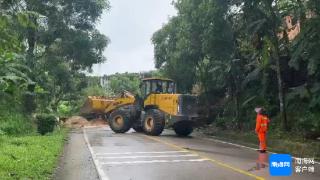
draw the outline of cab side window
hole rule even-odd
[[[163,81],[162,86],[163,93],[168,93],[168,82],[164,82]]]
[[[153,90],[151,90],[153,93],[156,92],[157,88],[157,81],[151,81],[151,89]]]
[[[145,83],[141,83],[140,86],[140,88],[141,96],[144,97],[146,96],[146,87]]]
[[[169,82],[168,87],[168,93],[171,93],[169,94],[174,93],[175,93],[175,84],[171,82]]]
[[[151,93],[151,86],[150,82],[145,82],[145,96],[146,96]]]

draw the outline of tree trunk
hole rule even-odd
[[[278,95],[279,101],[280,113],[282,128],[287,131],[288,129],[288,125],[286,113],[285,102],[285,97],[283,85],[281,71],[280,63],[280,59],[279,56],[277,56],[276,63],[277,78],[278,84]]]
[[[276,34],[276,32],[274,32],[273,42],[274,46],[274,53],[273,57],[276,62],[276,70],[278,86],[278,94],[280,113],[281,125],[283,129],[287,131],[289,130],[288,125],[286,113],[285,100],[284,86],[283,84],[281,70],[281,66],[279,52],[279,47],[278,40]]]
[[[282,128],[286,131],[288,131],[288,124],[287,120],[285,102],[285,98],[284,87],[282,79],[281,68],[280,58],[279,51],[279,40],[277,34],[277,29],[279,28],[280,24],[279,25],[276,21],[278,17],[275,12],[280,10],[274,9],[276,6],[273,7],[271,2],[269,2],[268,6],[271,13],[271,17],[273,26],[272,29],[272,37],[271,37],[274,48],[273,57],[276,62],[276,70],[278,86],[278,95],[280,112],[280,116]]]
[[[242,130],[242,122],[240,116],[240,105],[239,98],[239,94],[237,91],[235,94],[235,98],[236,112],[237,128],[240,130]]]
[[[29,68],[34,69],[35,60],[34,57],[35,41],[35,31],[33,29],[29,29],[28,31],[27,40],[28,44],[27,57],[27,64]]]
[[[28,68],[34,69],[35,63],[35,57],[34,52],[36,44],[36,28],[30,27],[28,27],[27,32],[27,41],[28,45],[27,56],[27,65],[30,67]],[[30,17],[30,21],[32,21],[36,26],[37,24],[37,18],[35,16],[31,15]],[[29,11],[33,11],[32,3],[31,5],[30,2],[27,2],[27,10]]]

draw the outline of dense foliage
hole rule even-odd
[[[53,132],[54,128],[57,123],[57,120],[55,116],[53,115],[44,114],[40,114],[36,116],[38,126],[37,129],[38,133],[41,133],[39,134],[44,135],[48,133]]]
[[[125,90],[130,92],[134,94],[139,94],[139,92],[140,78],[139,74],[135,73],[125,73],[121,74],[115,74],[111,76],[108,77],[108,82],[106,85],[106,87],[107,91],[112,93],[113,94],[118,94],[124,91]]]
[[[90,71],[93,64],[104,62],[105,58],[102,53],[110,40],[102,34],[96,29],[95,25],[98,21],[103,11],[109,9],[109,4],[107,0],[95,0],[93,1],[81,0],[12,0],[8,1],[0,0],[0,98],[1,102],[0,109],[0,122],[12,123],[5,120],[18,119],[11,114],[6,112],[14,112],[28,119],[32,113],[52,113],[69,114],[71,110],[68,108],[76,104],[83,89],[88,86],[88,79],[83,72]],[[1,123],[0,131],[6,133],[11,133],[3,127]]]
[[[320,1],[316,0],[305,1],[301,0],[217,0],[177,0],[174,4],[178,12],[170,21],[154,34],[152,40],[155,46],[155,61],[156,67],[178,82],[178,89],[183,92],[194,92],[200,94],[204,104],[212,118],[216,119],[218,125],[228,128],[241,129],[251,128],[254,123],[254,113],[253,108],[257,106],[263,106],[268,110],[273,121],[273,128],[283,127],[281,129],[286,131],[293,130],[302,132],[307,136],[316,137],[320,135],[320,91],[320,55],[318,49],[320,41],[319,31],[320,27]],[[288,28],[284,18],[288,16],[292,16],[292,25],[299,24],[301,28],[300,33],[293,40],[288,38]]]
[[[141,79],[145,78],[156,77],[163,77],[163,73],[157,70],[151,70],[153,71],[149,71],[137,73],[127,73],[129,72],[123,73],[118,73],[111,75],[105,76],[100,80],[105,81],[102,83],[102,87],[105,91],[105,95],[110,96],[117,95],[123,92],[124,90],[132,93],[135,95],[140,95],[140,89]],[[88,88],[91,89],[93,88]]]

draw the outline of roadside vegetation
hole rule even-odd
[[[0,175],[1,179],[52,179],[53,170],[56,166],[64,144],[64,142],[67,132],[66,130],[57,130],[52,133],[50,133],[44,136],[40,136],[36,134],[31,134],[20,136],[0,136]]]
[[[154,44],[156,67],[167,76],[177,81],[179,92],[194,93],[200,95],[204,114],[208,115],[207,123],[214,121],[214,125],[223,131],[233,131],[239,134],[253,131],[255,124],[255,116],[254,107],[261,106],[266,108],[271,119],[271,127],[269,134],[285,141],[295,141],[295,139],[309,139],[319,144],[320,130],[320,55],[318,49],[320,41],[319,31],[320,27],[320,5],[318,0],[301,1],[297,0],[281,0],[277,1],[269,0],[205,0],[201,1],[187,0],[178,0],[173,3],[179,13],[173,17],[161,29],[154,33],[152,40]]]
[[[102,62],[106,60],[102,54],[109,41],[107,37],[98,32],[95,26],[103,11],[110,8],[107,0],[86,1],[65,0],[49,1],[15,0],[6,1],[0,0],[0,133],[0,179],[50,179],[62,150],[67,130],[58,128],[58,117],[68,117],[77,111],[81,97],[87,94],[84,89],[88,88],[91,80],[84,72],[90,71],[93,64]]]

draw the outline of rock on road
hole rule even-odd
[[[205,139],[197,137],[189,137],[183,138],[175,136],[175,134],[169,130],[164,131],[161,136],[155,137],[133,132],[129,132],[124,134],[116,134],[111,131],[108,126],[103,127],[83,128],[83,139],[87,144],[90,153],[97,170],[91,168],[79,170],[82,171],[90,171],[101,179],[108,180],[190,180],[196,179],[201,180],[224,179],[240,180],[245,179],[308,179],[312,180],[320,179],[320,167],[317,163],[315,166],[315,173],[299,175],[293,172],[293,176],[289,177],[273,177],[269,175],[268,154],[262,154],[250,149],[220,142],[213,139]],[[72,171],[65,169],[65,172]],[[81,179],[88,179],[84,177]]]

